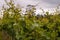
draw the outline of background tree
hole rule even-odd
[[[34,7],[31,9],[30,10],[26,10],[25,15],[23,14],[23,15],[21,15],[22,14],[22,9],[15,6],[14,2],[12,0],[10,0],[10,2],[8,2],[5,0],[6,3],[8,7],[8,8],[6,8],[3,6],[3,18],[2,19],[0,19],[0,40],[60,40],[60,15],[58,14],[57,15],[49,15],[49,12],[46,12],[46,14],[44,16],[43,15],[35,15],[34,11],[35,12],[36,8]],[[23,16],[24,15],[24,16]]]

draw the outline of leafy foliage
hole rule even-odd
[[[46,12],[47,15],[44,15],[44,16],[43,15],[39,15],[39,16],[38,15],[33,15],[36,14],[34,13],[35,12],[35,8],[33,7],[31,10],[28,11],[26,11],[26,14],[21,15],[22,14],[22,9],[21,8],[17,8],[12,2],[9,3],[7,3],[10,4],[8,5],[10,7],[6,9],[4,7],[3,8],[4,11],[3,11],[3,18],[2,19],[0,19],[0,40],[2,40],[3,37],[2,36],[4,32],[7,32],[8,35],[11,39],[10,40],[60,40],[60,14],[57,14],[57,15],[55,14],[55,15],[49,15],[49,12]],[[8,37],[7,40],[9,40]],[[10,5],[10,6],[9,5]],[[24,15],[24,16],[23,15]]]

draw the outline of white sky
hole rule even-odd
[[[39,3],[39,7],[48,8],[50,8],[54,7],[60,3],[60,0],[15,0],[16,2],[17,3],[18,3],[23,6],[25,6],[29,4],[33,4],[34,5],[38,3]],[[4,4],[5,4],[4,0],[0,0],[0,7]]]
[[[60,3],[60,0],[17,0],[16,3],[17,1],[20,5],[25,6],[29,4],[33,4],[34,5],[38,3],[39,3],[38,7],[48,8],[52,8],[56,6]]]
[[[20,4],[21,6],[26,7],[28,4],[35,5],[38,4],[37,8],[39,8],[42,7],[43,9],[48,10],[55,8],[57,5],[60,4],[60,0],[15,0],[15,2],[16,4]],[[0,9],[4,3],[5,4],[4,0],[0,0]],[[9,0],[8,1],[9,1]],[[38,3],[39,3],[39,4]],[[39,9],[38,9],[39,10]]]

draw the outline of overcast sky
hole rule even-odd
[[[60,0],[15,0],[16,2],[17,3],[18,3],[23,6],[25,6],[29,4],[36,5],[34,4],[38,4],[39,7],[50,8],[52,8],[58,5],[59,3],[60,5]],[[4,4],[4,0],[0,0],[0,7]]]
[[[34,5],[38,4],[38,7],[47,8],[53,8],[57,6],[59,3],[60,5],[60,0],[17,0],[16,3],[17,1],[20,5],[25,6],[29,4]]]
[[[29,4],[34,5],[38,4],[37,7],[37,8],[41,7],[45,9],[50,9],[55,8],[59,3],[60,5],[60,0],[15,0],[15,3],[18,4],[19,4],[24,7]],[[5,4],[4,0],[0,0],[0,9],[4,3]]]

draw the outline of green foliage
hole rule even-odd
[[[7,32],[8,35],[9,35],[9,37],[13,38],[11,40],[60,40],[60,14],[57,15],[49,15],[49,12],[46,12],[47,15],[41,16],[40,14],[38,17],[37,15],[34,15],[34,12],[35,12],[35,8],[32,8],[31,10],[26,12],[26,15],[23,14],[23,15],[21,15],[23,13],[21,12],[22,11],[21,8],[20,9],[19,8],[15,7],[15,5],[13,3],[8,3],[9,8],[6,9],[5,8],[3,8],[4,11],[3,11],[3,18],[2,19],[0,19],[0,40],[2,40],[3,37],[2,36],[3,33],[2,32],[4,32],[4,31]],[[10,40],[7,38],[7,40]],[[23,16],[23,15],[25,15]]]

